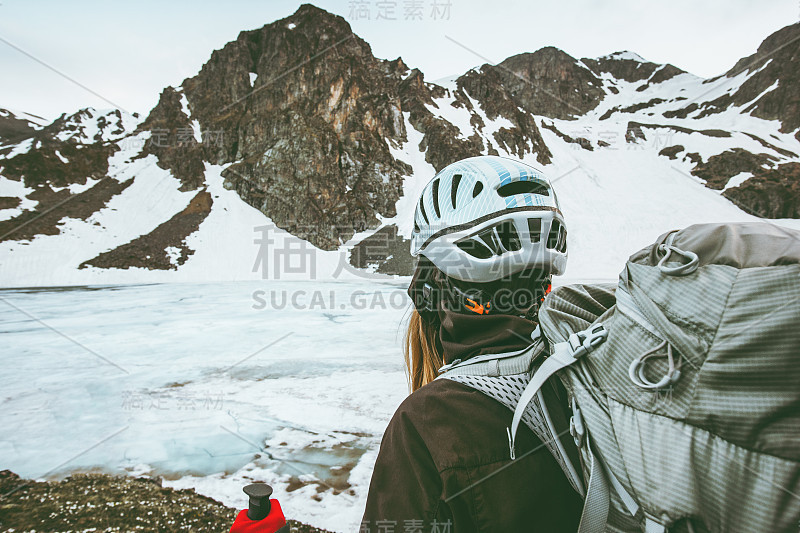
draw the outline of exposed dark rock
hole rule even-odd
[[[624,80],[644,90],[684,73],[676,67],[636,60],[620,53],[580,61],[553,47],[513,56],[495,66],[485,65],[461,75],[452,89],[425,82],[424,75],[401,60],[378,60],[343,18],[307,4],[288,17],[253,31],[245,31],[211,56],[200,72],[177,87],[167,87],[140,129],[151,134],[139,157],[152,155],[181,182],[181,190],[200,191],[194,202],[202,203],[206,164],[229,164],[223,174],[228,188],[268,216],[280,227],[326,250],[334,249],[360,231],[379,226],[381,218],[394,216],[404,177],[412,172],[411,166],[392,157],[392,149],[407,141],[406,121],[423,134],[419,147],[436,171],[459,159],[504,150],[520,158],[533,153],[542,165],[553,159],[538,127],[548,128],[564,141],[592,150],[590,141],[560,132],[553,123],[536,124],[535,115],[570,120],[597,108],[608,93],[619,94],[615,80]],[[38,233],[55,234],[64,215],[85,218],[128,185],[105,180],[72,202],[68,191],[55,189],[108,176],[108,159],[119,147],[116,141],[126,135],[121,111],[101,114],[89,109],[62,116],[46,127],[32,121],[35,117],[0,111],[0,144],[19,139],[33,144],[29,151],[7,159],[14,145],[0,149],[1,174],[35,189],[28,197],[38,202],[37,209],[0,223],[0,235],[13,229],[7,238],[28,239]],[[763,42],[757,53],[738,62],[727,77],[743,72],[753,75],[736,92],[709,102],[687,101],[684,108],[664,112],[665,118],[687,118],[690,114],[707,115],[752,101],[777,81],[779,85],[743,111],[762,118],[782,120],[782,132],[800,127],[799,58],[800,22],[776,32]],[[153,232],[85,263],[120,267],[173,268],[192,253],[183,243],[208,212],[180,213]],[[778,190],[795,172],[764,175],[762,165],[776,163],[777,159],[736,149],[703,161],[698,153],[683,153],[682,160],[693,161],[696,175],[706,175],[710,187],[722,188],[731,176],[746,171],[762,178],[764,190]],[[730,137],[729,131],[628,122],[626,142],[646,139],[645,129]],[[467,113],[474,132],[466,132],[431,112],[432,107],[451,105]],[[600,117],[602,121],[617,113],[635,113],[665,102],[664,98],[637,98],[632,102],[612,108]],[[405,268],[392,253],[383,258],[367,255],[350,259],[398,272]],[[760,145],[786,158],[797,158],[796,154],[749,133]],[[483,114],[491,120],[501,117],[512,123],[488,136]],[[681,158],[682,146],[668,146],[659,153],[671,159]],[[19,200],[0,199],[0,208],[19,205]],[[373,236],[376,240],[394,231],[384,228]],[[166,256],[166,246],[179,250],[178,256]],[[785,202],[776,204],[775,210],[790,212]],[[600,78],[610,73],[610,84]]]
[[[4,495],[0,508],[0,531],[51,531],[140,531],[144,532],[189,531],[216,533],[228,531],[239,511],[189,489],[178,490],[162,487],[160,479],[136,478],[98,474],[75,474],[61,481],[42,482],[20,479],[15,473],[0,470],[0,494]],[[328,533],[322,530],[289,519],[291,530],[296,533]],[[244,493],[241,505],[246,505]]]
[[[639,139],[646,140],[646,137],[642,129],[642,125],[636,122],[629,121],[627,127],[625,137],[626,143],[635,143]]]
[[[695,176],[705,180],[708,187],[719,190],[724,188],[730,178],[743,172],[749,172],[755,175],[762,171],[765,166],[771,166],[778,158],[765,153],[755,154],[740,148],[735,148],[709,158],[707,162],[698,165],[690,172]]]
[[[755,170],[754,175],[739,186],[728,189],[723,194],[744,210],[754,215],[769,218],[800,218],[800,163],[792,162],[779,165],[773,169],[759,168]]]
[[[512,123],[512,128],[500,128],[493,136],[498,145],[521,158],[527,153],[536,153],[537,161],[547,165],[551,160],[552,154],[542,139],[531,110],[526,108],[514,92],[505,85],[504,76],[513,76],[501,68],[485,65],[479,70],[471,70],[457,80],[458,89],[477,101],[490,121],[502,116]],[[475,123],[479,125],[477,118]]]
[[[580,60],[596,73],[611,73],[615,78],[631,82],[641,81],[649,79],[661,65],[649,62],[642,62],[631,59],[622,59],[620,55],[623,52],[616,52],[616,53],[596,59],[586,58]]]
[[[16,144],[26,139],[33,137],[38,129],[34,123],[18,116],[6,109],[0,109],[0,144]]]
[[[698,110],[700,106],[696,103],[692,103],[684,108],[664,112],[663,115],[666,118],[686,118],[690,114]]]
[[[641,128],[658,129],[664,129],[676,132],[691,134],[689,133],[699,133],[711,137],[730,138],[732,133],[724,130],[715,129],[697,130],[675,125],[651,124],[630,121],[628,124],[628,130],[635,129],[641,130]]]
[[[459,132],[457,127],[431,114],[416,121],[415,127],[426,134],[418,147],[426,152],[426,161],[430,163],[437,172],[449,164],[461,159],[482,154],[486,148],[480,136],[475,134],[465,140],[458,138]],[[516,146],[518,151],[524,153],[524,140],[516,139],[506,139],[501,131],[496,133],[495,138],[498,143]]]
[[[378,225],[377,215],[394,216],[394,205],[402,191],[402,178],[412,171],[409,166],[392,158],[387,143],[404,142],[406,135],[400,102],[399,87],[408,70],[401,60],[387,61],[375,59],[368,44],[353,34],[347,21],[306,3],[291,16],[255,30],[240,33],[239,38],[213,53],[198,75],[184,81],[182,86],[193,120],[198,120],[202,132],[212,135],[218,143],[201,142],[188,147],[171,146],[157,153],[163,164],[174,170],[179,161],[190,168],[178,172],[189,188],[194,186],[204,158],[214,164],[236,162],[223,173],[228,185],[247,202],[268,215],[280,227],[324,249],[335,249],[355,232]],[[166,90],[145,129],[163,126],[171,131],[187,127],[189,121],[180,108],[178,92]],[[250,84],[251,72],[257,76],[253,88]]]
[[[660,68],[656,69],[647,81],[647,82],[637,87],[636,92],[642,92],[652,86],[652,85],[661,83],[686,72],[670,64],[665,64]]]
[[[61,232],[59,223],[66,218],[85,220],[97,211],[103,208],[112,197],[123,192],[133,181],[119,182],[111,178],[104,178],[90,188],[78,194],[72,194],[66,189],[55,191],[47,184],[39,184],[27,197],[37,202],[36,209],[25,211],[13,218],[0,222],[0,241],[17,241],[33,239],[37,235],[56,235]]]
[[[665,64],[662,68],[657,70],[648,80],[650,84],[656,84],[661,83],[670,79],[678,75],[686,73],[686,72],[679,68],[671,64]]]
[[[17,207],[20,205],[21,201],[18,197],[0,197],[0,209],[8,209]]]
[[[85,184],[88,178],[100,179],[108,174],[108,158],[119,149],[111,140],[118,139],[125,133],[121,113],[118,109],[103,116],[92,109],[83,109],[72,115],[62,115],[50,124],[34,132],[27,142],[32,143],[27,151],[6,159],[0,159],[1,174],[10,179],[23,181],[28,187],[34,187],[40,184],[48,184],[55,187],[62,187],[73,184]],[[87,125],[91,131],[96,130],[91,138],[87,134]]]
[[[799,156],[793,152],[777,147],[774,145],[755,135],[745,132],[745,136],[746,135],[760,143],[764,147],[772,150],[786,157],[796,158]]]
[[[702,158],[699,153],[695,152],[691,152],[693,153],[689,153],[685,154],[683,160],[689,159],[692,163],[696,165],[697,164],[702,162]]]
[[[397,234],[397,226],[389,225],[381,228],[352,248],[350,256],[350,262],[353,267],[364,269],[370,267],[376,267],[376,272],[385,274],[408,275],[413,274],[414,260],[409,251],[410,241]]]
[[[675,145],[662,149],[659,153],[659,155],[665,156],[672,160],[677,159],[677,154],[685,150],[684,146],[680,145]]]
[[[402,110],[409,112],[409,121],[413,127],[425,135],[418,149],[425,150],[425,159],[438,171],[457,160],[482,154],[485,149],[483,140],[476,134],[466,139],[462,137],[458,128],[450,123],[434,115],[425,105],[438,106],[433,99],[445,97],[446,90],[440,86],[425,83],[422,73],[414,68],[399,86],[399,92]],[[473,111],[472,104],[462,90],[455,90],[455,105]],[[473,112],[471,118],[480,129],[484,126],[479,116]]]
[[[51,123],[43,127],[37,134],[37,139],[45,143],[57,143],[67,142],[87,144],[106,142],[121,138],[126,133],[121,110],[114,110],[103,113],[92,108],[84,108],[71,115],[63,114]],[[88,136],[93,131],[94,135]]]
[[[740,106],[756,100],[743,111],[767,120],[778,120],[782,123],[781,132],[791,132],[800,127],[800,91],[796,90],[800,82],[800,23],[795,23],[776,32],[763,41],[755,54],[741,59],[725,76],[731,78],[743,73],[753,74],[733,93],[724,95],[712,101],[692,105],[695,109],[702,108],[699,118],[723,111],[731,106]],[[672,112],[663,115],[668,118],[676,117],[683,118],[690,112],[687,108],[686,113]],[[778,80],[777,86],[762,95],[766,91]]]
[[[561,132],[556,127],[553,123],[548,124],[542,121],[542,127],[551,131],[552,131],[559,137],[563,140],[568,143],[574,144],[578,144],[582,148],[589,151],[594,151],[590,141],[584,137],[574,138]]]
[[[800,163],[793,162],[776,165],[777,157],[766,153],[754,154],[740,148],[736,148],[711,157],[705,164],[701,162],[692,170],[692,174],[705,180],[708,187],[719,190],[723,189],[732,177],[744,172],[754,175],[737,187],[733,187],[723,191],[724,195],[744,210],[757,216],[769,218],[800,218]]]
[[[487,100],[489,91],[500,82],[505,89],[508,96],[521,107],[530,113],[551,118],[568,119],[581,115],[595,108],[605,96],[600,79],[592,72],[583,66],[574,58],[554,47],[545,47],[533,53],[519,54],[508,58],[495,66],[484,65],[479,72],[471,71],[459,79],[459,85],[465,85],[469,94],[483,103]],[[489,77],[482,91],[476,85],[476,80],[481,74],[488,76],[494,74],[496,78]]]
[[[85,184],[88,178],[100,179],[108,174],[108,159],[117,149],[114,145],[98,143],[90,144],[81,144],[48,140],[39,140],[39,136],[45,137],[40,132],[35,138],[34,147],[26,153],[19,154],[9,159],[0,160],[3,175],[10,179],[23,181],[28,188],[43,184],[49,184],[55,187],[62,187],[73,184]],[[59,154],[69,162],[64,162],[58,155]]]
[[[149,131],[151,135],[138,157],[144,157],[150,154],[157,156],[158,166],[171,171],[173,176],[181,181],[181,191],[195,190],[204,183],[204,145],[196,140],[191,122],[182,109],[181,96],[173,87],[167,87],[162,91],[158,103],[139,127],[137,131]],[[208,138],[212,132],[206,132]],[[218,141],[215,134],[214,142]]]
[[[609,118],[614,112],[627,113],[632,113],[664,102],[666,100],[659,98],[654,98],[646,102],[643,102],[622,108],[616,106],[606,111],[600,118],[601,121]]]
[[[136,267],[163,270],[174,270],[185,262],[194,251],[186,245],[185,239],[195,231],[210,212],[213,200],[208,191],[202,190],[193,198],[185,209],[147,234],[139,237],[126,244],[101,254],[96,257],[81,264],[80,268],[91,266],[102,268],[127,268]]]

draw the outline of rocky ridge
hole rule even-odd
[[[476,154],[497,154],[529,160],[546,167],[553,164],[555,143],[565,143],[592,155],[622,148],[606,135],[621,127],[624,145],[646,149],[697,177],[751,214],[799,218],[796,167],[800,145],[787,141],[786,134],[800,141],[800,115],[796,85],[800,24],[788,26],[767,37],[754,55],[742,59],[723,76],[703,81],[672,65],[648,62],[630,51],[579,60],[551,46],[513,56],[495,65],[483,64],[442,85],[426,81],[423,73],[398,59],[380,60],[343,18],[306,3],[290,16],[239,36],[212,55],[197,75],[164,89],[155,108],[144,119],[118,111],[82,110],[48,124],[33,116],[0,110],[0,176],[10,193],[0,193],[0,242],[25,243],[41,235],[60,235],[66,219],[90,220],[113,199],[123,195],[141,176],[110,169],[109,160],[124,156],[130,164],[152,161],[179,182],[178,191],[194,198],[139,236],[79,261],[83,269],[136,268],[176,271],[193,256],[187,240],[219,206],[219,192],[210,192],[209,167],[221,167],[225,186],[283,230],[324,251],[357,245],[350,240],[389,241],[384,254],[350,252],[350,264],[389,273],[408,273],[411,266],[403,220],[410,214],[397,212],[410,181],[425,179],[451,162]],[[670,138],[669,144],[654,146],[662,135]],[[778,121],[773,134],[763,121]],[[423,163],[408,158],[419,150]]]

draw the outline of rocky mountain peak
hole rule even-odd
[[[796,58],[796,53],[800,46],[797,41],[800,39],[800,22],[787,26],[775,32],[766,38],[760,45],[755,54],[740,59],[726,74],[727,77],[733,77],[745,71],[750,72],[757,70],[765,64],[771,58],[777,59],[781,62],[791,62],[796,59],[800,62],[800,58]]]
[[[620,51],[593,59],[584,57],[581,61],[597,74],[607,73],[619,80],[630,82],[646,81],[648,83],[643,88],[652,83],[660,83],[685,72],[670,64],[658,64],[646,60],[634,52],[628,51]]]
[[[114,143],[129,134],[138,118],[119,110],[98,110],[88,107],[71,114],[63,114],[47,125],[37,124],[14,114],[5,115],[6,122],[0,119],[0,133],[4,125],[13,128],[11,132],[17,134],[17,146],[0,147],[0,154],[4,159],[2,163],[3,176],[19,181],[28,186],[52,186],[61,187],[73,184],[85,184],[88,178],[99,179],[105,176],[108,168],[108,157],[119,149]]]
[[[705,92],[711,92],[716,87],[727,87],[726,92],[720,96],[713,97],[708,101],[695,103],[685,109],[684,114],[697,112],[696,119],[727,110],[732,106],[746,106],[745,112],[766,120],[779,120],[782,125],[780,131],[786,133],[793,132],[800,127],[800,92],[796,89],[800,83],[800,23],[795,23],[778,30],[766,38],[759,47],[756,53],[741,59],[725,75],[705,81],[711,87]],[[796,138],[800,141],[800,129],[795,134]]]
[[[14,111],[7,109],[0,109],[0,143],[8,145],[18,143],[33,136],[37,130],[41,129],[48,121],[38,116]]]
[[[177,130],[195,128],[201,132],[202,142],[185,145],[169,141],[165,147],[149,150],[159,156],[159,164],[172,170],[190,190],[203,183],[203,161],[219,164],[231,164],[225,172],[227,183],[246,201],[268,215],[280,227],[325,249],[334,249],[356,232],[379,224],[376,215],[394,216],[394,205],[402,190],[402,176],[409,171],[406,165],[391,158],[386,139],[398,143],[405,138],[398,87],[408,68],[401,60],[385,61],[374,57],[368,44],[355,34],[345,19],[306,3],[290,16],[255,30],[240,33],[238,38],[213,54],[197,75],[184,81],[178,90],[166,90],[146,121],[144,129],[166,128],[177,138]]]
[[[597,59],[615,60],[620,61],[633,61],[641,63],[650,63],[646,59],[632,51],[624,50],[623,51],[619,51],[603,56]]]
[[[68,141],[86,144],[97,142],[109,142],[117,140],[129,133],[130,129],[136,122],[138,115],[131,115],[118,109],[112,109],[98,110],[89,106],[71,114],[63,114],[47,126],[43,127],[40,136],[55,139],[59,141]]]
[[[470,71],[459,79],[458,83],[466,88],[472,94],[483,94],[487,96],[500,85],[512,100],[527,112],[552,118],[569,119],[595,108],[604,96],[601,82],[596,75],[579,63],[575,58],[555,47],[544,47],[532,53],[524,53],[512,56],[495,66],[485,65],[479,70]]]
[[[611,171],[604,167],[606,150],[633,149],[652,152],[649,159],[636,159],[634,184],[642,174],[673,173],[679,166],[717,191],[750,212],[785,217],[798,216],[796,128],[800,127],[797,83],[798,23],[767,37],[755,55],[742,59],[729,75],[705,81],[690,75],[664,83],[685,72],[671,65],[653,63],[628,50],[580,61],[554,46],[515,55],[496,65],[486,64],[435,84],[401,59],[379,59],[343,18],[306,3],[290,16],[240,35],[210,56],[198,74],[165,89],[144,122],[121,111],[86,109],[63,115],[49,124],[29,115],[0,110],[0,167],[7,196],[0,197],[0,233],[13,242],[62,232],[64,217],[85,222],[86,235],[100,236],[74,266],[85,269],[182,269],[185,262],[211,261],[207,252],[197,259],[193,250],[223,248],[236,255],[252,244],[251,229],[269,219],[281,229],[324,250],[334,250],[364,231],[348,259],[352,265],[389,273],[410,273],[412,263],[406,241],[413,200],[403,196],[453,161],[482,153],[536,161],[560,172],[575,158],[594,183],[627,179],[625,153]],[[159,196],[171,200],[144,207],[151,218],[143,220],[136,211],[152,201],[141,191],[164,187]],[[737,131],[731,130],[728,118],[692,123],[726,109],[737,114]],[[781,121],[784,134],[758,117]],[[112,216],[121,204],[132,216]],[[102,210],[115,196],[115,209]]]

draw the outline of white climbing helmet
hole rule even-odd
[[[443,273],[460,281],[483,282],[493,281],[529,268],[537,268],[558,276],[565,271],[567,257],[565,224],[554,190],[542,171],[521,162],[499,156],[477,156],[452,163],[436,174],[423,190],[415,211],[411,250],[413,256],[424,255]]]

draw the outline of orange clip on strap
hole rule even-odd
[[[478,304],[478,303],[471,299],[467,298],[469,304],[465,304],[465,308],[478,314],[488,314],[491,304],[487,302],[486,306]]]

